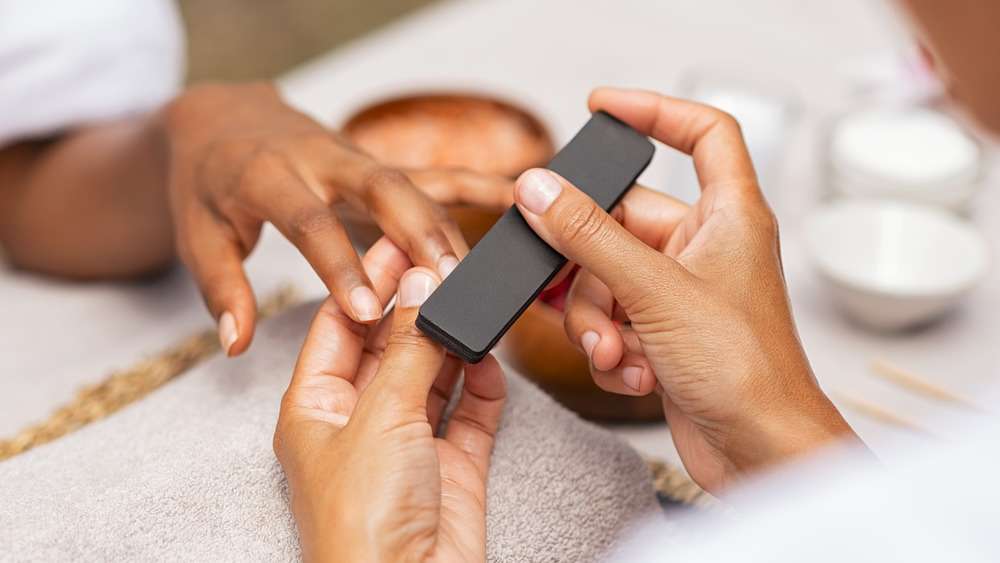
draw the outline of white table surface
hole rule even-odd
[[[804,104],[779,175],[765,189],[784,229],[782,239],[787,278],[800,333],[821,384],[832,394],[851,393],[933,428],[936,420],[958,414],[955,407],[924,397],[874,376],[868,365],[872,357],[894,362],[974,397],[1000,373],[1000,275],[995,267],[986,282],[943,321],[916,332],[883,335],[860,327],[846,317],[806,263],[799,235],[802,214],[820,203],[824,193],[816,154],[819,128],[857,87],[843,69],[903,51],[909,43],[898,21],[879,0],[616,0],[451,0],[426,9],[289,73],[279,82],[289,102],[325,123],[335,126],[356,109],[382,97],[415,90],[453,88],[502,95],[532,109],[546,121],[561,144],[587,119],[586,96],[597,85],[638,87],[676,94],[681,73],[693,68],[719,66],[772,76],[792,86]],[[102,381],[109,373],[174,344],[193,331],[211,326],[191,279],[180,268],[165,278],[139,284],[68,284],[2,269],[0,280],[0,436],[10,436],[23,427],[39,421],[74,395],[79,386]],[[325,290],[303,259],[270,227],[246,265],[252,283],[261,296],[290,281],[306,296],[321,296]],[[878,453],[927,438],[920,434],[875,420],[843,404],[847,419]],[[667,459],[676,459],[665,425],[615,428],[645,454]],[[1000,240],[1000,193],[995,184],[978,198],[970,218],[995,242]],[[662,147],[642,183],[662,187],[676,162]]]

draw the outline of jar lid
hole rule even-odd
[[[833,129],[830,146],[830,163],[834,172],[844,180],[880,191],[933,191],[967,186],[977,180],[980,164],[980,147],[952,118],[938,112],[921,107],[889,108],[865,109],[842,118]]]

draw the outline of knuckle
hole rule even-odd
[[[599,244],[607,238],[608,234],[607,223],[609,216],[595,204],[591,204],[577,206],[565,215],[562,226],[563,237],[574,244],[589,245]]]
[[[336,144],[336,137],[331,133],[321,129],[319,130],[303,132],[298,135],[299,141],[306,147],[310,149],[314,149],[319,151],[328,150]]]
[[[366,173],[363,181],[369,195],[374,198],[379,198],[390,197],[401,188],[409,187],[409,180],[403,172],[395,169],[383,166],[377,166]]]
[[[296,240],[302,240],[312,238],[319,234],[336,228],[339,224],[339,220],[333,212],[325,208],[310,208],[299,212],[293,216],[289,222],[289,238]]]
[[[777,238],[779,228],[777,219],[771,209],[765,205],[745,205],[738,214],[732,218],[734,224],[739,225],[746,235],[754,239],[762,241],[769,241]]]
[[[429,348],[430,340],[411,323],[402,323],[392,329],[387,341],[386,350],[403,348],[404,349],[420,349]]]
[[[778,238],[779,229],[779,225],[776,217],[772,211],[768,209],[758,212],[756,219],[756,226],[761,235],[768,240],[772,240]]]
[[[362,198],[373,215],[377,217],[391,214],[400,204],[400,200],[414,193],[406,194],[411,190],[418,195],[423,195],[412,184],[407,176],[399,170],[383,166],[375,166],[367,171],[364,175],[362,184],[363,188]],[[419,211],[414,208],[409,211]]]
[[[276,172],[284,170],[287,164],[287,159],[281,154],[272,150],[261,148],[249,156],[244,167],[245,174],[250,175],[272,175]]]
[[[265,183],[272,184],[277,179],[286,176],[290,167],[287,157],[278,152],[260,147],[248,157],[240,170],[236,185],[241,189],[249,189]]]
[[[713,108],[714,120],[717,126],[729,131],[739,131],[741,127],[737,119],[731,114],[723,110],[717,108]]]
[[[454,217],[448,212],[446,208],[430,198],[427,198],[428,203],[427,207],[430,211],[433,218],[438,225],[452,225],[457,228],[458,224]]]

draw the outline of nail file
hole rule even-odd
[[[477,363],[482,360],[564,265],[567,259],[541,239],[527,224],[516,206],[512,205],[420,308],[415,326],[468,363]],[[650,162],[655,148],[646,137],[607,113],[598,112],[553,159],[546,168],[561,175],[591,197],[606,211],[610,211],[620,200]]]

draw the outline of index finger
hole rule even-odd
[[[414,264],[430,268],[444,278],[457,266],[460,254],[467,252],[460,230],[446,210],[414,185],[403,172],[380,164],[363,154],[338,154],[327,162],[336,164],[325,169],[325,179],[342,190],[340,197],[368,212],[385,234],[405,251]]]
[[[590,95],[589,104],[591,111],[603,110],[613,115],[642,133],[692,156],[700,184],[704,188],[713,185],[736,183],[742,191],[759,195],[760,191],[750,157],[745,145],[738,122],[729,114],[711,106],[661,95],[654,92],[611,88],[599,88]]]

